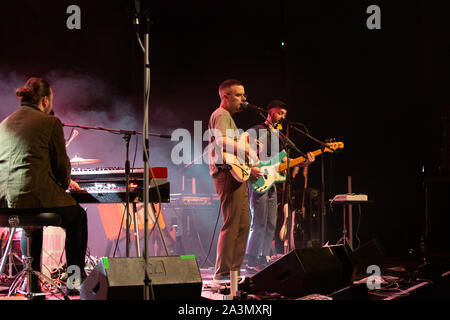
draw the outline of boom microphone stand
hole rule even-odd
[[[107,128],[95,126],[86,126],[70,124],[63,124],[64,127],[80,128],[86,130],[93,130],[106,131],[111,133],[123,135],[123,139],[125,140],[126,150],[125,172],[126,186],[126,195],[125,197],[126,201],[125,205],[126,217],[126,257],[130,257],[130,204],[129,206],[130,198],[130,191],[129,187],[130,173],[129,148],[129,144],[132,135],[142,135],[142,132],[131,130],[117,129]],[[163,134],[152,133],[148,135],[150,135],[162,138],[171,138],[171,136]],[[137,236],[137,241],[139,241],[139,236]],[[134,230],[137,232],[139,230]]]
[[[144,111],[143,134],[143,150],[144,172],[144,223],[144,251],[143,255],[144,259],[144,283],[143,296],[144,300],[154,300],[154,292],[148,272],[148,224],[149,188],[149,158],[148,121],[149,109],[150,87],[150,75],[149,52],[149,42],[150,20],[148,10],[141,14],[141,5],[140,1],[135,1],[135,8],[136,10],[134,19],[137,29],[137,37],[143,51],[144,57]],[[139,33],[139,24],[144,25],[144,46],[142,46]],[[158,224],[158,218],[153,210],[155,217],[155,224]],[[164,240],[162,234],[161,235],[163,242]]]

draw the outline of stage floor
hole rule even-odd
[[[230,295],[230,282],[218,282],[213,280],[214,268],[199,268],[202,281],[201,301],[212,300],[271,301],[282,300],[450,300],[450,254],[439,254],[428,260],[421,258],[407,257],[385,258],[381,267],[380,286],[376,286],[371,274],[360,271],[353,274],[353,285],[337,289],[332,292],[313,292],[297,297],[287,297],[275,291],[269,291],[254,293],[252,287],[252,277],[259,272],[242,268],[240,274],[237,294],[233,299]],[[25,300],[22,296],[7,297],[9,287],[4,278],[0,288],[0,300]],[[45,300],[64,300],[62,294],[47,295]],[[80,296],[69,296],[70,300],[80,300]]]

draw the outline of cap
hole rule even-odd
[[[269,109],[276,107],[281,107],[287,110],[288,109],[288,105],[284,102],[280,100],[271,100],[267,106],[267,110],[271,110]]]

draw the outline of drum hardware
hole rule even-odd
[[[13,243],[17,230],[17,228],[10,228],[8,240],[3,254],[0,266],[0,275],[4,275],[8,279],[14,279],[13,271],[13,267],[15,268],[16,274],[18,271],[14,262],[14,258],[15,258],[21,263],[23,263],[22,259],[21,259],[17,253],[13,251]],[[7,263],[8,265],[8,272],[7,274],[3,274],[3,273]]]
[[[80,165],[91,164],[101,162],[101,160],[97,159],[85,159],[79,156],[79,154],[76,154],[75,157],[70,160],[71,165],[79,166]]]

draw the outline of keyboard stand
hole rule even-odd
[[[346,215],[347,217],[346,209],[347,205],[343,205],[343,226],[342,235],[340,239],[338,240],[337,244],[342,243],[344,246],[348,244],[352,251],[354,250],[353,247],[353,232],[352,228],[353,224],[352,217],[352,213],[351,215],[349,211],[349,236],[350,238],[347,237],[347,230]]]
[[[353,228],[352,213],[349,209],[348,216],[348,231],[347,228],[347,212],[346,208],[350,208],[354,205],[365,204],[369,203],[369,201],[365,201],[345,200],[334,201],[333,199],[329,199],[330,207],[337,205],[341,205],[343,209],[343,226],[342,235],[336,244],[342,243],[344,245],[348,245],[352,251],[354,250],[353,245]]]

